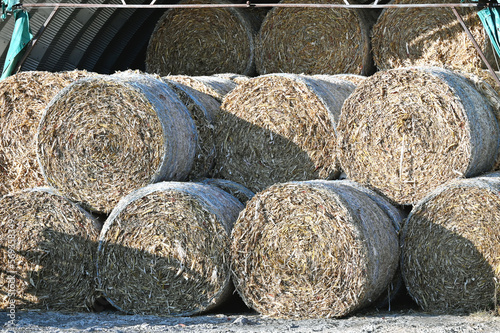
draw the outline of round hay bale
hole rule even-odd
[[[191,170],[196,150],[197,134],[194,122],[186,108],[167,84],[152,76],[123,72],[112,75],[100,75],[80,80],[64,88],[50,103],[43,114],[37,136],[37,157],[45,178],[50,185],[58,189],[66,196],[93,211],[109,213],[121,197],[140,187],[163,180],[183,180]]]
[[[402,249],[401,264],[403,277],[409,293],[417,303],[426,311],[450,313],[467,313],[488,310],[498,307],[497,299],[500,286],[500,173],[468,179],[457,179],[437,188],[415,205],[402,229],[401,237]]]
[[[376,67],[380,70],[385,70],[399,67],[420,66],[450,67],[456,69],[486,68],[473,44],[450,8],[386,8],[382,12],[372,30],[372,42],[373,56]],[[488,36],[478,16],[476,8],[457,8],[469,30],[490,63],[495,64],[494,56]],[[393,0],[390,4],[420,4],[422,0]],[[456,0],[429,1],[436,3],[456,3]]]
[[[366,11],[354,9],[334,8],[307,8],[275,7],[267,15],[260,28],[255,54],[256,69],[259,74],[279,73],[332,74],[347,73],[368,75],[372,73],[374,69],[370,43],[370,28],[375,21]],[[344,4],[343,0],[281,0],[280,4],[306,3],[331,4]]]
[[[234,7],[227,7],[223,8],[199,8],[171,9],[165,12],[156,24],[155,28],[150,38],[146,54],[146,68],[148,73],[155,73],[163,76],[172,74],[193,75],[209,75],[228,72],[249,75],[255,72],[254,55],[254,37],[258,29],[258,17],[250,12]],[[182,0],[178,4],[230,4],[230,2],[223,0],[210,1],[206,0]]]
[[[0,309],[7,310],[13,307],[17,310],[24,309],[57,310],[72,312],[89,311],[98,297],[94,256],[96,252],[100,225],[91,215],[50,188],[34,188],[3,196],[0,200],[0,280],[0,288],[2,295]]]
[[[201,183],[218,187],[223,190],[235,197],[244,205],[256,194],[242,185],[232,181],[223,179],[211,178],[207,178],[199,180],[200,184]]]
[[[44,109],[53,97],[65,86],[78,79],[92,74],[85,71],[54,72],[34,71],[16,73],[0,81],[0,130],[1,134],[0,139],[0,196],[29,188],[46,185],[36,160],[36,132]]]
[[[209,95],[220,101],[233,89],[239,84],[230,79],[216,76],[197,76],[175,75],[164,76],[163,79],[174,81],[182,84],[192,88],[198,91]]]
[[[276,184],[256,194],[240,214],[233,228],[231,248],[233,279],[238,292],[246,304],[262,314],[277,318],[325,318],[346,316],[376,300],[389,285],[398,265],[399,255],[398,237],[392,222],[384,210],[370,196],[344,181],[314,180],[310,181]]]
[[[231,280],[229,255],[230,235],[232,226],[243,206],[237,199],[226,192],[214,186],[197,183],[164,182],[150,185],[138,190],[123,198],[107,219],[101,233],[98,251],[98,276],[100,287],[108,301],[121,311],[138,314],[171,315],[191,315],[208,311],[221,304],[230,297],[234,289]]]
[[[338,155],[342,169],[347,174],[348,178],[373,188],[382,193],[395,203],[403,205],[413,204],[425,196],[429,191],[451,179],[462,176],[471,177],[491,170],[498,155],[499,135],[498,124],[490,106],[484,96],[479,93],[469,81],[455,72],[441,68],[404,68],[378,72],[362,82],[344,103],[337,128],[338,146]]]
[[[194,121],[198,135],[196,154],[191,170],[187,177],[190,180],[202,177],[207,177],[211,172],[214,166],[216,154],[215,145],[215,123],[220,106],[220,103],[214,97],[172,80],[162,78],[176,93],[178,97],[188,109]]]
[[[220,118],[216,136],[217,159],[214,174],[218,178],[228,179],[239,183],[253,191],[258,192],[275,183],[294,180],[323,179],[334,179],[339,173],[339,167],[336,155],[336,144],[335,127],[343,102],[356,87],[352,82],[341,80],[327,81],[312,77],[289,74],[271,74],[253,78],[235,88],[225,98],[221,107]]]

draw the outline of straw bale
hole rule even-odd
[[[119,309],[128,313],[162,315],[192,315],[211,310],[227,301],[235,289],[231,281],[229,253],[230,237],[232,226],[243,206],[236,198],[215,186],[191,182],[163,182],[146,186],[123,198],[112,212],[106,221],[101,233],[98,251],[98,278],[100,286],[109,302]]]
[[[225,96],[238,85],[237,83],[232,80],[226,78],[215,76],[197,76],[175,75],[170,75],[163,77],[163,79],[170,80],[180,83],[192,88],[201,92],[209,95],[215,98],[219,101],[222,101]]]
[[[403,277],[409,293],[417,303],[426,311],[446,313],[466,313],[496,309],[498,312],[498,295],[500,288],[500,172],[479,177],[453,180],[435,189],[414,206],[402,230],[401,237],[402,250],[401,261]]]
[[[172,74],[193,75],[209,75],[228,72],[249,75],[255,72],[254,55],[254,39],[260,24],[258,16],[247,10],[226,7],[222,8],[171,9],[165,12],[156,24],[155,28],[150,38],[146,54],[146,68],[148,73],[155,73],[163,76]],[[229,4],[230,2],[223,0],[210,1],[206,0],[182,0],[178,4]]]
[[[226,96],[221,107],[220,118],[216,136],[217,157],[214,172],[215,177],[236,181],[256,193],[275,183],[293,180],[324,179],[336,178],[340,172],[335,150],[336,144],[335,127],[343,102],[356,87],[352,82],[342,80],[328,81],[308,76],[289,74],[271,74],[253,78],[241,84]]]
[[[374,301],[387,289],[397,269],[399,257],[398,237],[392,221],[382,207],[368,195],[345,181],[311,180],[307,181],[276,184],[258,193],[247,203],[246,207],[240,214],[233,228],[231,249],[233,278],[236,289],[246,304],[262,314],[277,318],[325,318],[346,316]]]
[[[385,195],[395,203],[403,205],[413,204],[425,196],[429,191],[451,179],[459,177],[471,177],[491,170],[498,155],[499,129],[493,112],[485,97],[465,78],[457,73],[443,68],[431,67],[403,68],[378,72],[362,82],[344,104],[337,128],[338,146],[338,155],[342,169],[347,174],[348,178],[373,188]]]
[[[16,73],[0,81],[0,130],[1,134],[0,139],[0,196],[28,188],[46,185],[36,161],[36,144],[35,139],[38,126],[43,110],[54,96],[65,86],[78,79],[92,74],[85,71],[54,72],[34,71]]]
[[[199,182],[204,184],[216,186],[230,194],[235,197],[244,205],[256,194],[242,185],[232,181],[224,179],[210,178],[200,179]]]
[[[486,68],[471,41],[450,8],[386,8],[382,12],[372,30],[372,40],[373,56],[376,67],[380,70],[385,70],[399,67],[418,66],[427,66],[448,67],[454,69]],[[494,55],[486,32],[474,8],[456,8],[468,28],[490,63],[494,65]],[[422,0],[393,0],[390,4],[419,4]],[[438,1],[426,1],[430,3],[456,3],[456,0],[440,0]]]
[[[3,196],[0,200],[0,288],[2,296],[0,304],[0,309],[5,310],[14,303],[16,310],[26,309],[57,310],[71,312],[90,311],[98,294],[96,281],[95,256],[100,225],[89,213],[60,195],[53,189],[47,187],[30,189]]]
[[[37,157],[45,178],[50,185],[57,188],[69,198],[80,203],[90,210],[109,214],[121,197],[144,185],[164,180],[183,180],[191,170],[196,151],[197,133],[194,122],[185,106],[167,84],[153,76],[123,72],[112,75],[99,75],[80,80],[66,87],[50,102],[43,115],[38,132]]]
[[[162,80],[168,84],[176,93],[178,97],[188,109],[195,123],[198,135],[196,154],[191,170],[186,179],[194,179],[202,177],[207,177],[211,172],[214,166],[216,150],[215,149],[215,140],[214,136],[215,128],[215,123],[220,107],[220,102],[213,97],[209,95],[182,84],[175,81],[169,80],[164,77]]]
[[[267,15],[260,28],[255,54],[256,69],[259,74],[277,73],[332,74],[347,73],[368,75],[372,73],[374,68],[370,44],[370,29],[375,20],[366,11],[355,9],[331,8],[294,8],[275,7]],[[280,4],[297,3],[332,3],[344,4],[343,0],[281,0]]]

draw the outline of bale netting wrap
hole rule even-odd
[[[212,178],[199,179],[198,182],[209,185],[215,186],[227,192],[235,197],[244,205],[256,194],[242,185],[232,181],[224,179]]]
[[[232,7],[223,7],[219,8],[187,8],[171,9],[165,12],[156,24],[155,28],[150,38],[146,54],[146,68],[148,73],[155,73],[163,76],[172,74],[193,75],[209,75],[226,72],[250,75],[255,72],[254,53],[254,40],[260,24],[258,16],[240,8]],[[230,1],[220,0],[213,1],[203,0],[182,0],[178,5],[213,4],[230,4]]]
[[[191,170],[187,177],[190,180],[202,177],[207,177],[211,173],[215,163],[216,152],[215,147],[215,129],[217,114],[220,108],[220,102],[210,95],[203,93],[190,87],[174,81],[162,78],[176,93],[178,97],[188,109],[194,121],[198,134],[197,138],[196,153]]]
[[[389,285],[398,265],[399,255],[398,237],[391,220],[383,209],[365,193],[342,181],[314,180],[276,184],[258,193],[247,203],[246,207],[240,214],[233,228],[231,248],[233,279],[238,292],[246,304],[262,314],[277,318],[322,318],[346,316],[376,300]]]
[[[2,295],[0,309],[9,311],[13,304],[16,310],[26,309],[49,310],[72,312],[91,311],[96,298],[99,297],[96,281],[95,256],[100,225],[89,213],[60,195],[56,190],[48,188],[32,188],[3,196],[0,200],[0,272],[0,288]]]
[[[338,80],[338,79],[350,81],[356,85],[357,85],[366,79],[367,77],[363,75],[351,74],[335,74],[331,75],[325,74],[315,74],[317,75],[313,75],[313,77],[325,80]]]
[[[54,72],[36,71],[29,71],[15,74],[0,81],[0,130],[1,134],[0,139],[0,196],[24,189],[47,185],[36,161],[36,134],[43,111],[53,97],[68,84],[78,79],[92,74],[85,71]]]
[[[463,69],[484,68],[485,66],[469,37],[450,8],[386,8],[382,12],[372,30],[372,42],[373,56],[376,67],[380,70],[385,70],[399,67],[418,66],[427,66],[448,67],[456,69]],[[475,8],[456,8],[477,43],[482,50],[490,64],[495,64],[493,51],[487,35]],[[421,0],[394,0],[389,4],[421,4]],[[440,0],[438,1],[426,1],[430,3],[456,3],[456,0]]]
[[[45,178],[50,185],[58,189],[66,196],[93,211],[109,213],[121,197],[144,185],[164,180],[183,180],[191,170],[196,151],[197,134],[196,128],[188,110],[166,83],[152,76],[123,72],[112,75],[101,75],[80,80],[64,88],[50,103],[44,113],[38,130],[37,157]]]
[[[209,95],[220,101],[233,89],[238,86],[238,83],[230,79],[213,75],[214,76],[197,76],[175,75],[169,75],[162,78],[165,79],[177,82]]]
[[[437,188],[415,205],[402,229],[401,238],[402,249],[401,262],[403,277],[409,293],[417,303],[426,311],[446,313],[468,313],[495,309],[498,310],[498,300],[500,272],[500,173],[467,179],[457,179]]]
[[[120,310],[128,313],[160,315],[191,315],[208,311],[224,303],[235,289],[231,281],[229,251],[232,226],[243,206],[236,198],[217,187],[193,182],[162,182],[149,185],[132,193],[121,200],[105,222],[100,238],[98,253],[98,277],[100,288],[110,303]]]
[[[222,103],[216,141],[217,157],[214,173],[215,177],[236,181],[256,193],[275,183],[295,180],[326,179],[336,178],[340,172],[336,152],[335,126],[343,103],[356,87],[353,83],[345,80],[328,81],[308,76],[289,74],[270,74],[251,79],[241,84],[227,95]]]
[[[267,15],[260,28],[255,55],[256,68],[259,75],[274,73],[330,74],[347,73],[369,75],[374,69],[370,46],[370,29],[375,20],[368,15],[366,11],[355,9],[333,8],[307,8],[275,7]],[[280,4],[308,3],[319,4],[344,4],[343,0],[281,0]]]
[[[214,74],[214,76],[225,79],[230,80],[238,84],[242,83],[251,78],[250,76],[232,73],[221,73],[217,74]]]
[[[471,177],[491,170],[498,155],[499,135],[498,124],[490,106],[484,96],[478,92],[470,82],[455,72],[438,67],[404,68],[378,72],[360,83],[350,97],[345,101],[337,128],[339,158],[342,169],[350,179],[373,188],[382,193],[397,204],[406,205],[413,204],[425,196],[429,191],[451,179],[462,176]]]

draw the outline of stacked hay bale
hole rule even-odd
[[[96,282],[95,256],[100,226],[88,213],[50,188],[35,188],[4,196],[0,201],[0,279],[1,300],[0,307],[4,311],[13,305],[15,309],[61,310],[69,312],[90,311],[98,294]]]
[[[189,87],[198,91],[209,95],[213,97],[219,101],[222,101],[225,95],[226,95],[238,85],[236,82],[227,78],[214,75],[212,76],[197,76],[175,75],[169,75],[162,78],[164,79],[174,81]]]
[[[256,69],[259,74],[278,73],[332,74],[347,73],[368,75],[372,73],[374,69],[370,43],[370,29],[376,19],[367,11],[363,10],[339,8],[311,8],[275,7],[267,15],[261,26],[256,51]],[[281,0],[280,4],[308,3],[321,4],[346,4],[341,0],[323,0],[319,1],[307,0]]]
[[[161,75],[180,74],[193,76],[198,75],[209,75],[226,72],[250,75],[255,71],[254,56],[254,36],[257,32],[260,24],[258,16],[239,8],[231,7],[221,8],[190,8],[170,9],[160,18],[150,38],[146,56],[146,66],[147,72]],[[179,5],[212,4],[228,5],[231,3],[224,0],[211,1],[203,0],[182,0]]]
[[[58,189],[70,199],[81,203],[90,210],[109,214],[121,197],[144,185],[164,180],[178,180],[186,178],[191,170],[196,151],[197,134],[194,122],[185,106],[167,84],[153,76],[124,72],[108,76],[100,75],[78,81],[66,87],[50,102],[42,117],[37,135],[37,157],[45,178],[50,185]]]
[[[176,93],[178,97],[188,109],[194,121],[198,135],[197,138],[196,153],[191,170],[187,177],[190,180],[209,176],[214,166],[216,154],[214,133],[215,129],[217,114],[219,112],[220,104],[214,97],[172,80],[164,78],[162,80],[168,84]]]
[[[107,219],[101,233],[98,252],[98,279],[105,296],[115,307],[128,313],[163,315],[190,315],[208,311],[221,304],[230,297],[234,289],[231,282],[229,252],[230,236],[232,226],[243,206],[236,198],[215,186],[191,182],[163,182],[146,186],[123,198]]]
[[[462,176],[471,177],[491,170],[497,158],[500,138],[498,123],[485,97],[476,90],[470,81],[455,72],[441,68],[404,68],[378,72],[362,82],[344,104],[337,128],[339,156],[341,166],[348,178],[369,186],[384,194],[395,203],[403,205],[414,204],[425,196],[429,191],[451,179]]]
[[[498,306],[498,293],[500,289],[500,174],[497,173],[470,179],[458,179],[437,188],[414,206],[402,230],[401,236],[402,250],[401,262],[403,275],[409,293],[420,306],[426,311],[453,313],[465,313],[490,310]]]
[[[455,69],[471,70],[485,66],[471,41],[450,8],[386,8],[382,12],[373,28],[372,36],[373,56],[375,64],[379,70],[383,70],[400,67],[417,66],[426,66],[449,67]],[[475,8],[457,8],[471,33],[491,64],[494,64],[494,55],[488,37],[476,12]],[[420,0],[393,0],[390,4],[420,4]],[[433,3],[456,3],[456,0],[440,0]]]
[[[335,127],[343,103],[356,87],[353,83],[345,80],[324,80],[312,77],[289,74],[271,74],[250,79],[231,91],[224,99],[221,109],[216,144],[218,151],[214,173],[215,177],[231,180],[241,184],[254,192],[258,192],[275,183],[293,180],[324,179],[336,178],[339,173],[339,169],[335,147],[336,140]]]
[[[399,257],[399,249],[397,233],[385,208],[375,199],[376,193],[369,195],[347,181],[307,181],[276,184],[256,194],[240,214],[233,228],[231,251],[235,286],[245,304],[263,314],[277,318],[324,318],[345,316],[371,303],[387,289],[397,269]]]
[[[36,132],[44,109],[53,97],[64,87],[77,79],[91,75],[92,74],[85,71],[75,71],[54,73],[39,71],[31,71],[18,73],[0,81],[0,130],[1,134],[0,139],[0,195],[16,192],[23,189],[39,186],[46,185],[36,161]]]

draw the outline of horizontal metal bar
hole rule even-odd
[[[458,3],[426,4],[368,4],[370,5],[362,4],[322,4],[300,3],[253,3],[249,1],[241,4],[153,4],[111,4],[67,3],[26,3],[21,5],[26,8],[37,7],[43,7],[78,8],[129,8],[133,9],[170,8],[214,8],[237,7],[241,8],[250,7],[289,7],[300,8],[304,7],[313,8],[356,8],[360,9],[387,8],[447,8],[470,7],[477,7],[481,5],[477,3]],[[496,7],[500,5],[491,3],[489,6]]]

